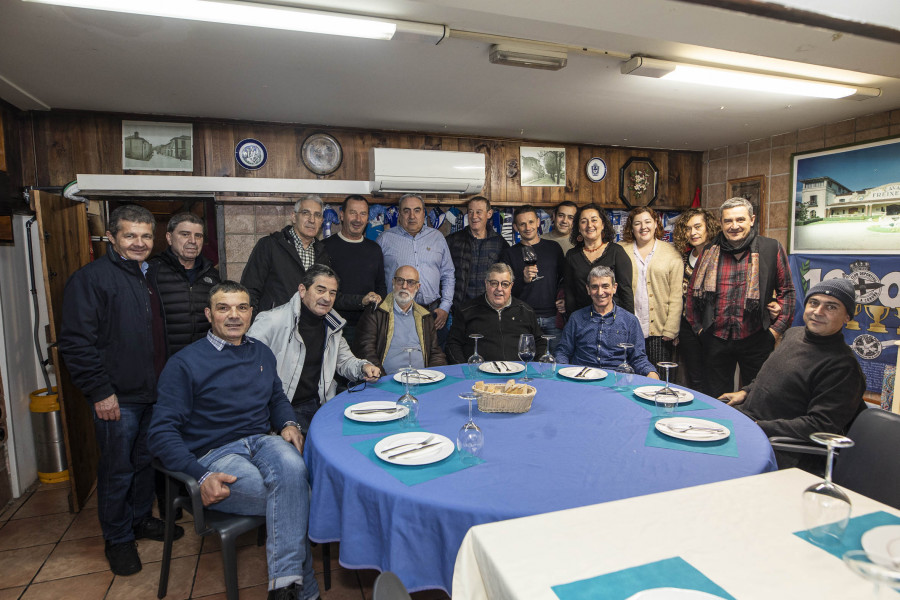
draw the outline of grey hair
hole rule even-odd
[[[425,202],[423,198],[420,194],[416,193],[407,193],[400,197],[397,204],[398,210],[402,205],[405,200],[413,198],[418,199],[421,203],[424,211],[425,206]]]
[[[498,262],[491,265],[487,272],[485,281],[487,281],[492,273],[504,273],[509,275],[511,283],[515,281],[514,273],[511,268],[508,264],[502,262]]]
[[[593,268],[589,273],[587,279],[588,285],[592,279],[596,278],[600,278],[607,277],[611,278],[611,281],[614,285],[616,282],[615,275],[612,269],[606,266],[598,266]]]
[[[743,207],[747,209],[750,217],[754,217],[754,210],[752,204],[747,199],[740,197],[734,197],[725,201],[721,206],[720,211],[725,211],[725,210],[739,207]]]
[[[156,222],[154,216],[149,210],[142,206],[131,204],[127,204],[118,207],[110,213],[108,228],[109,233],[115,237],[121,228],[121,222],[126,221],[136,223],[143,223],[150,224],[152,229],[155,229]]]
[[[301,203],[305,201],[310,200],[316,202],[322,210],[324,208],[324,204],[322,199],[318,196],[314,195],[309,195],[303,197],[296,202],[295,203],[293,209],[295,213],[300,212]]]

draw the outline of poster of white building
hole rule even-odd
[[[900,254],[900,137],[886,140],[832,149],[797,154],[793,156],[793,191],[790,248],[790,253],[827,254]]]

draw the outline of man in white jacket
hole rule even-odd
[[[248,332],[249,336],[265,343],[276,356],[278,373],[287,396],[291,401],[301,430],[305,436],[313,417],[319,406],[333,397],[336,391],[335,372],[350,380],[376,381],[380,375],[380,369],[367,361],[354,356],[341,333],[346,321],[332,309],[339,288],[339,279],[330,267],[316,264],[306,271],[297,293],[285,304],[259,314]]]

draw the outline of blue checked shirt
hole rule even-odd
[[[454,267],[448,246],[444,237],[438,230],[426,226],[414,237],[399,226],[390,229],[380,236],[377,241],[381,248],[384,256],[385,279],[388,290],[392,289],[392,279],[397,269],[402,266],[412,266],[418,270],[421,286],[414,300],[425,307],[440,298],[439,308],[449,313],[452,305],[455,282]]]
[[[559,364],[569,364],[613,369],[622,363],[625,358],[625,350],[617,345],[624,342],[634,344],[628,352],[627,361],[637,374],[645,375],[656,370],[646,357],[643,334],[638,319],[626,310],[616,306],[611,312],[602,316],[592,310],[592,305],[575,311],[567,323],[557,348],[555,357]]]

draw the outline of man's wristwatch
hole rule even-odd
[[[288,421],[284,423],[282,430],[290,426],[292,426],[300,430],[300,427],[298,423],[294,421]]]

